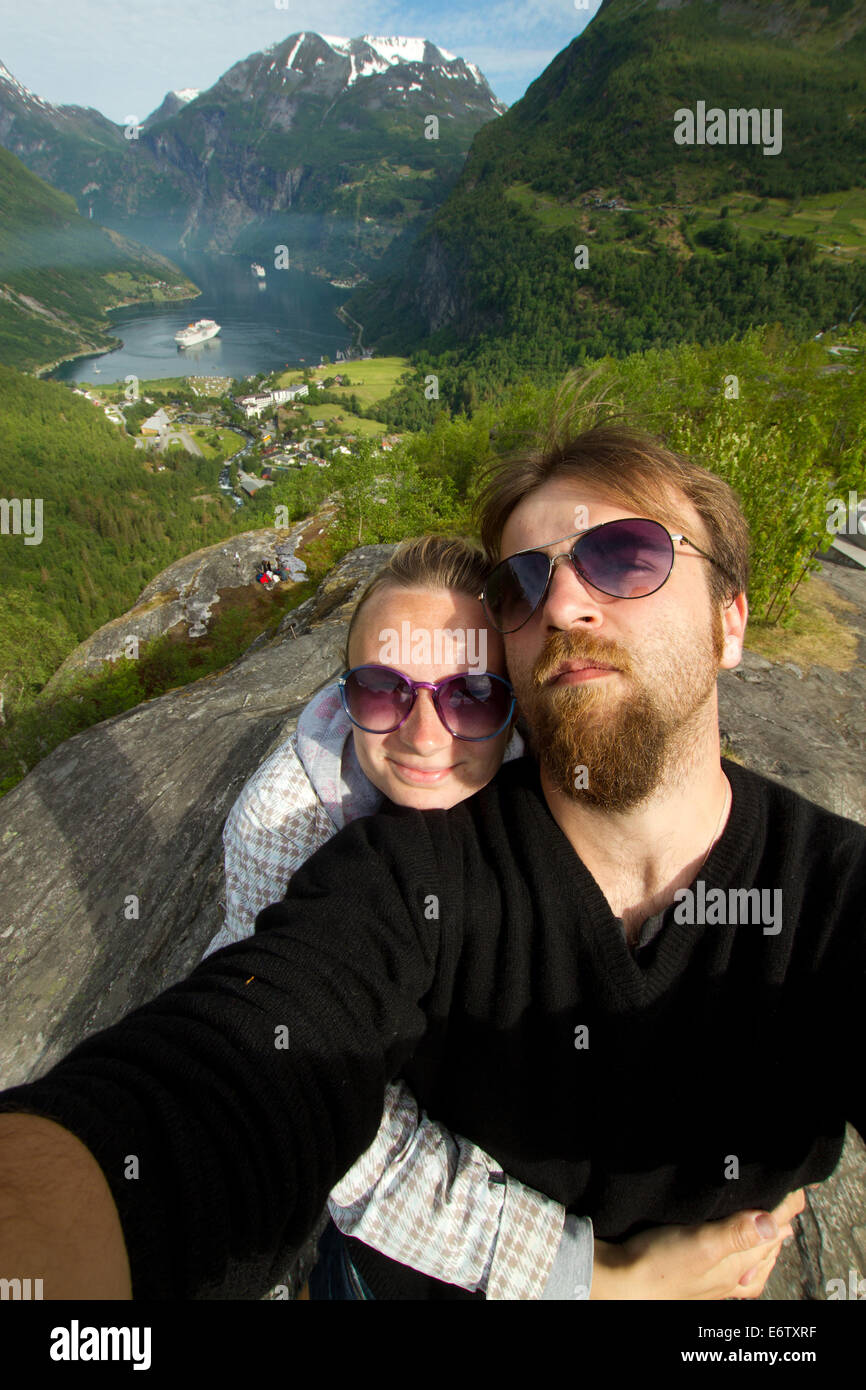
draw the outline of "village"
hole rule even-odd
[[[151,460],[155,472],[165,471],[170,450],[180,448],[195,457],[212,458],[223,463],[219,486],[225,492],[234,493],[237,504],[271,484],[286,470],[310,467],[327,468],[336,454],[349,456],[360,437],[374,438],[381,450],[388,453],[403,436],[385,433],[382,422],[359,417],[337,402],[356,383],[323,359],[317,369],[304,371],[301,381],[281,381],[278,374],[246,378],[251,390],[241,395],[240,383],[227,377],[189,377],[174,381],[142,383],[132,377],[109,388],[75,387],[75,393],[91,401],[114,423],[133,436],[136,444]],[[235,469],[236,482],[231,482],[229,464]],[[236,448],[232,435],[241,439]]]

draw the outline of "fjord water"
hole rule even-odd
[[[267,278],[260,282],[251,271],[251,258],[232,254],[173,252],[172,258],[202,291],[196,299],[132,306],[109,312],[111,330],[124,344],[112,352],[63,363],[51,375],[57,379],[105,384],[134,375],[143,380],[191,375],[243,376],[301,365],[317,366],[322,355],[335,359],[336,350],[348,348],[351,334],[334,312],[348,296],[347,290],[331,286],[327,280],[294,270],[276,270],[266,262]],[[191,348],[179,349],[173,337],[179,329],[201,318],[212,318],[222,326],[218,337]]]

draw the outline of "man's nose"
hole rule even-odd
[[[591,626],[600,626],[603,620],[602,596],[582,580],[569,554],[558,554],[553,561],[553,571],[542,607],[542,621],[547,625],[566,631],[578,623]]]
[[[445,727],[439,717],[434,704],[432,692],[423,688],[417,691],[416,700],[409,716],[398,731],[404,742],[418,749],[442,747],[453,737]]]

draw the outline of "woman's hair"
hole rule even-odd
[[[344,654],[346,666],[350,666],[349,653],[351,638],[358,616],[367,600],[380,589],[387,586],[410,589],[453,590],[477,599],[491,568],[481,548],[464,538],[439,535],[431,535],[402,541],[386,564],[370,581],[361,594],[350,621]]]

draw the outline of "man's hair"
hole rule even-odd
[[[508,518],[518,503],[552,479],[565,478],[602,489],[613,501],[684,533],[719,563],[709,566],[710,593],[714,601],[727,604],[747,587],[748,575],[749,529],[735,492],[724,480],[683,456],[672,452],[650,434],[627,426],[599,424],[563,442],[521,450],[493,464],[487,471],[487,481],[478,498],[481,539],[491,567],[499,562],[501,537]],[[677,515],[677,491],[694,505],[706,530],[706,538],[690,534],[694,529],[683,515]]]
[[[352,633],[363,606],[372,595],[383,587],[390,586],[409,589],[450,590],[475,598],[479,596],[490,568],[484,553],[478,546],[460,537],[430,535],[403,541],[383,568],[375,574],[361,594],[351,619],[347,635],[345,651],[346,666],[350,665],[349,652]]]

